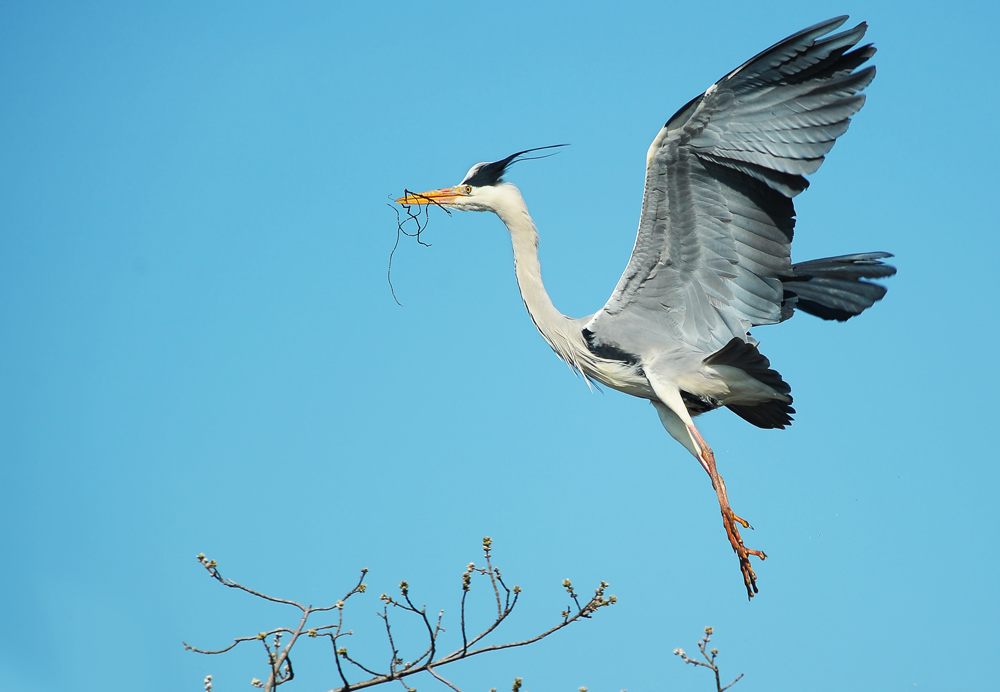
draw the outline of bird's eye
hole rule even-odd
[[[465,193],[467,194],[471,194],[472,190],[471,186],[466,186],[465,189]]]

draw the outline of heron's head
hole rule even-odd
[[[521,151],[495,162],[485,162],[474,165],[458,185],[420,193],[410,193],[394,201],[403,205],[437,205],[452,209],[474,211],[498,211],[511,193],[518,194],[513,186],[503,181],[503,176],[507,168],[517,161],[543,157],[522,157],[526,153],[567,145],[553,145]]]

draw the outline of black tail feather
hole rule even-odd
[[[782,308],[782,319],[788,319],[798,309],[826,320],[844,321],[859,314],[882,298],[887,290],[884,286],[863,280],[887,278],[897,273],[895,268],[880,261],[893,255],[883,252],[873,252],[846,255],[810,261],[792,265],[793,276],[782,278],[784,293]]]

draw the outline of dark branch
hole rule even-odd
[[[394,245],[390,253],[387,271],[387,279],[394,300],[398,305],[402,306],[395,293],[391,278],[392,261],[402,236],[415,238],[418,244],[428,248],[432,245],[423,241],[420,236],[426,229],[429,223],[429,212],[431,205],[442,208],[449,216],[452,212],[433,199],[408,190],[404,190],[404,197],[418,197],[427,200],[428,204],[422,205],[401,205],[406,213],[406,219],[401,219],[399,211],[400,205],[391,202],[387,205],[394,210],[397,218],[397,234]],[[404,228],[412,220],[416,226],[416,231],[410,232]],[[417,212],[413,211],[413,206],[417,206]]]
[[[409,594],[409,583],[400,582],[401,602],[382,593],[383,611],[375,614],[383,620],[391,651],[388,668],[382,672],[368,667],[353,659],[339,642],[339,638],[352,635],[353,631],[344,631],[343,612],[346,603],[353,595],[365,592],[367,586],[363,582],[367,570],[363,570],[357,584],[340,600],[332,606],[316,607],[265,595],[222,577],[215,562],[199,555],[198,560],[216,581],[267,601],[292,606],[301,612],[300,620],[295,628],[281,627],[252,636],[236,638],[232,644],[220,650],[201,650],[185,644],[185,649],[204,654],[220,654],[231,650],[243,642],[260,641],[265,648],[269,670],[267,683],[255,679],[253,684],[270,692],[294,677],[290,653],[303,633],[309,638],[326,637],[331,641],[338,673],[342,686],[330,692],[358,690],[398,680],[409,690],[403,679],[419,673],[426,672],[450,688],[459,692],[457,687],[438,673],[440,667],[480,654],[529,645],[547,637],[578,620],[591,617],[598,609],[615,604],[615,596],[604,596],[608,584],[602,581],[591,599],[582,605],[568,581],[564,582],[577,607],[575,612],[564,612],[562,621],[540,634],[523,640],[472,648],[498,628],[514,610],[521,590],[517,585],[509,589],[502,579],[500,570],[492,564],[491,541],[487,536],[482,543],[487,566],[478,569],[471,562],[463,574],[461,605],[462,646],[449,654],[437,657],[438,635],[446,630],[442,625],[443,611],[439,612],[436,624],[427,615],[427,606],[417,608]],[[389,606],[420,617],[429,638],[427,648],[417,659],[404,664],[389,622]],[[494,621],[482,631],[471,637],[466,629],[465,605],[474,572],[489,578],[498,613]],[[372,677],[357,683],[350,683],[346,677],[341,658]],[[308,629],[308,619],[316,614],[336,610],[337,621]]]

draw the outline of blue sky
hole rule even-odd
[[[442,610],[452,638],[462,572],[488,534],[505,575],[524,589],[521,610],[496,641],[532,634],[559,619],[567,576],[583,590],[607,579],[618,605],[533,647],[457,664],[449,676],[466,690],[504,689],[518,675],[528,690],[708,690],[711,678],[669,655],[677,645],[691,651],[705,624],[714,626],[724,675],[747,674],[737,690],[943,690],[987,688],[997,678],[990,655],[1000,645],[995,534],[997,338],[995,295],[997,143],[996,37],[1000,15],[995,3],[609,3],[240,3],[220,4],[6,3],[0,11],[0,451],[3,474],[0,676],[11,689],[197,690],[210,672],[219,692],[245,688],[265,671],[257,648],[209,659],[183,651],[181,640],[207,648],[293,620],[294,615],[213,585],[193,558],[201,551],[220,561],[226,575],[268,592],[317,604],[336,601],[366,566],[370,588],[348,611],[359,655],[384,656],[377,595],[406,578],[417,601]],[[694,460],[662,430],[650,405],[614,392],[590,393],[537,337],[516,291],[507,232],[493,215],[432,213],[425,248],[404,237],[392,264],[397,306],[385,278],[397,226],[388,198],[458,182],[470,165],[534,146],[570,142],[557,156],[511,170],[539,226],[544,279],[558,309],[578,317],[599,309],[618,280],[634,241],[646,148],[668,115],[746,58],[798,29],[842,12],[869,23],[878,69],[866,106],[801,197],[794,260],[877,249],[894,252],[899,271],[884,302],[844,325],[803,316],[757,333],[762,350],[793,387],[798,420],[786,431],[759,431],[726,411],[698,421],[715,450],[735,508],[756,526],[746,543],[771,555],[758,569],[760,596],[748,604],[708,479]],[[336,683],[326,649],[305,642],[289,690],[324,690]]]

